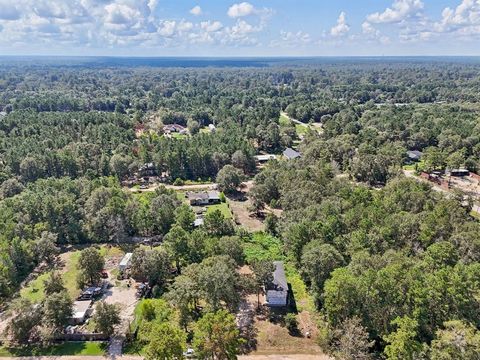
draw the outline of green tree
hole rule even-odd
[[[396,330],[384,337],[384,339],[388,345],[386,346],[384,351],[388,360],[411,360],[415,359],[417,354],[421,351],[421,344],[416,340],[418,323],[417,321],[406,316],[404,317],[398,317],[391,323],[397,326]]]
[[[226,193],[230,193],[235,191],[240,185],[244,177],[242,172],[231,165],[226,165],[217,173],[216,181],[220,190]]]
[[[229,236],[234,234],[234,228],[233,224],[231,220],[226,218],[219,209],[213,211],[206,214],[204,218],[204,227],[208,234],[214,236]]]
[[[103,301],[99,301],[96,306],[94,314],[92,318],[96,326],[96,330],[105,335],[110,336],[114,333],[115,326],[119,325],[121,321],[119,308],[114,304],[109,304]]]
[[[195,214],[190,206],[186,205],[182,205],[176,209],[175,212],[175,223],[179,226],[186,231],[192,231],[193,229],[193,225],[195,218]]]
[[[183,359],[183,352],[186,347],[186,334],[181,330],[169,323],[159,323],[161,324],[156,324],[152,327],[148,344],[145,349],[145,359],[150,360],[154,360],[159,359],[166,360]]]
[[[152,287],[156,285],[160,287],[163,291],[170,273],[170,267],[171,261],[167,252],[162,248],[158,248],[147,250],[144,248],[136,248],[133,253],[131,261],[131,276],[138,281],[148,282]]]
[[[372,359],[372,355],[369,350],[374,346],[374,342],[369,340],[369,335],[366,329],[362,326],[361,321],[358,317],[353,317],[353,318],[345,320],[335,332],[335,336],[336,340],[334,346],[336,358],[343,360],[367,360]]]
[[[80,287],[87,285],[92,285],[98,283],[101,278],[101,273],[104,268],[105,264],[105,260],[98,250],[92,247],[90,247],[81,251],[79,256],[78,265],[79,271],[77,281]]]
[[[268,260],[257,260],[252,263],[251,267],[253,271],[256,287],[257,297],[257,307],[260,307],[260,295],[269,285],[273,280],[273,273],[275,269],[275,266],[272,261]]]
[[[53,293],[47,296],[43,304],[43,324],[55,331],[61,329],[68,324],[68,320],[73,314],[73,301],[65,290],[61,292]]]
[[[176,268],[179,273],[184,263],[188,261],[188,257],[190,252],[189,245],[189,234],[182,227],[178,226],[174,226],[168,233],[165,237],[164,241],[166,246],[175,260]]]
[[[47,297],[52,294],[59,293],[65,290],[66,290],[64,284],[62,276],[59,272],[54,271],[49,274],[49,276],[43,281],[44,287],[44,292]]]
[[[234,316],[226,311],[222,310],[217,312],[205,314],[196,324],[194,331],[193,345],[197,355],[201,359],[212,359],[225,360],[236,359],[242,342],[239,331],[236,324]]]
[[[12,308],[14,316],[8,321],[5,331],[5,335],[11,345],[27,345],[36,333],[38,327],[41,323],[42,315],[41,317],[41,312],[37,306],[27,299],[22,298],[13,304]]]
[[[432,341],[431,348],[431,360],[453,360],[457,359],[468,360],[478,360],[480,357],[480,331],[470,324],[457,320],[455,321],[449,321],[444,324],[444,329],[441,329],[436,332],[436,338]]]
[[[60,251],[60,249],[56,246],[56,242],[58,237],[57,235],[46,231],[42,232],[42,233],[40,238],[36,241],[35,246],[35,253],[39,262],[45,261],[48,266],[53,266],[56,258]]]

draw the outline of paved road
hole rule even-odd
[[[289,354],[272,354],[258,355],[255,354],[251,355],[244,355],[238,356],[239,360],[334,360],[327,355]],[[43,356],[35,357],[2,357],[1,360],[102,360],[115,359],[115,356],[110,357],[106,356],[105,357],[99,356]],[[143,360],[143,357],[139,356],[132,356],[123,356],[117,358],[120,360]]]

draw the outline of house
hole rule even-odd
[[[420,161],[423,155],[423,153],[419,151],[415,150],[411,150],[413,151],[407,151],[407,157],[408,157],[410,161],[416,162]]]
[[[296,159],[302,156],[301,155],[299,152],[298,152],[290,148],[286,148],[283,153],[283,155],[286,159],[291,160]]]
[[[217,191],[205,191],[201,192],[191,192],[187,193],[187,195],[189,202],[191,206],[199,206],[217,204],[221,202],[220,197],[220,193]]]
[[[168,125],[164,125],[163,129],[164,133],[168,133],[177,132],[181,134],[185,134],[187,131],[185,127],[181,125],[177,124],[166,124]]]
[[[274,261],[275,269],[273,273],[273,282],[266,287],[266,305],[270,307],[276,307],[274,308],[284,307],[288,306],[288,302],[289,294],[288,285],[284,269],[283,262],[279,261]]]
[[[276,155],[270,154],[262,154],[260,155],[256,155],[255,158],[256,162],[262,164],[260,163],[265,163],[271,160],[276,160]]]
[[[129,268],[130,266],[131,259],[133,254],[131,253],[126,253],[122,259],[119,264],[119,268],[120,272],[123,272]]]
[[[139,168],[138,173],[141,177],[146,177],[159,175],[156,167],[154,163],[150,162],[151,163],[146,163]]]
[[[458,177],[465,177],[470,175],[470,174],[469,170],[465,169],[452,169],[448,172],[451,176]]]
[[[83,324],[91,314],[93,311],[92,305],[93,301],[91,300],[84,300],[80,301],[75,301],[73,305],[73,314],[69,319],[69,323],[73,325],[76,325]]]

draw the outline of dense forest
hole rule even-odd
[[[199,317],[197,302],[201,300],[212,311],[235,312],[239,299],[231,294],[248,290],[234,269],[245,263],[244,246],[253,237],[217,212],[207,215],[203,229],[193,229],[194,215],[173,190],[162,187],[142,197],[122,187],[122,182],[138,173],[144,164],[153,163],[167,184],[202,181],[234,184],[227,192],[246,179],[254,180],[249,195],[253,204],[252,213],[274,208],[278,216],[268,215],[265,221],[266,231],[281,242],[281,253],[297,270],[310,291],[318,315],[321,347],[341,359],[455,359],[464,350],[465,359],[475,359],[480,349],[480,223],[470,215],[471,206],[461,194],[447,197],[426,183],[404,177],[402,169],[409,150],[423,151],[422,168],[428,171],[463,168],[480,173],[480,65],[472,61],[376,59],[359,61],[307,61],[252,64],[248,67],[163,68],[148,65],[7,63],[0,67],[0,296],[3,302],[15,295],[22,281],[44,260],[50,246],[115,243],[136,237],[161,237],[169,254],[135,252],[135,260],[144,271],[140,276],[149,278],[148,264],[164,261],[152,283],[160,287],[161,307],[170,317],[167,302],[180,313],[180,324],[185,328]],[[255,168],[255,154],[281,154],[289,146],[301,152],[301,159],[271,161],[259,170]],[[187,136],[164,136],[163,127],[173,123],[187,128]],[[283,116],[305,124],[305,131],[299,133],[295,123],[281,121]],[[173,278],[163,264],[174,263],[178,276]],[[451,338],[463,335],[464,349]],[[225,285],[215,288],[211,279]]]

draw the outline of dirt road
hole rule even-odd
[[[128,189],[132,192],[152,192],[154,191],[161,186],[163,186],[168,189],[176,190],[177,191],[200,190],[213,190],[217,188],[217,184],[215,183],[210,183],[208,184],[195,184],[178,186],[172,185],[167,185],[163,184],[155,185],[142,189],[138,188],[130,188]]]

